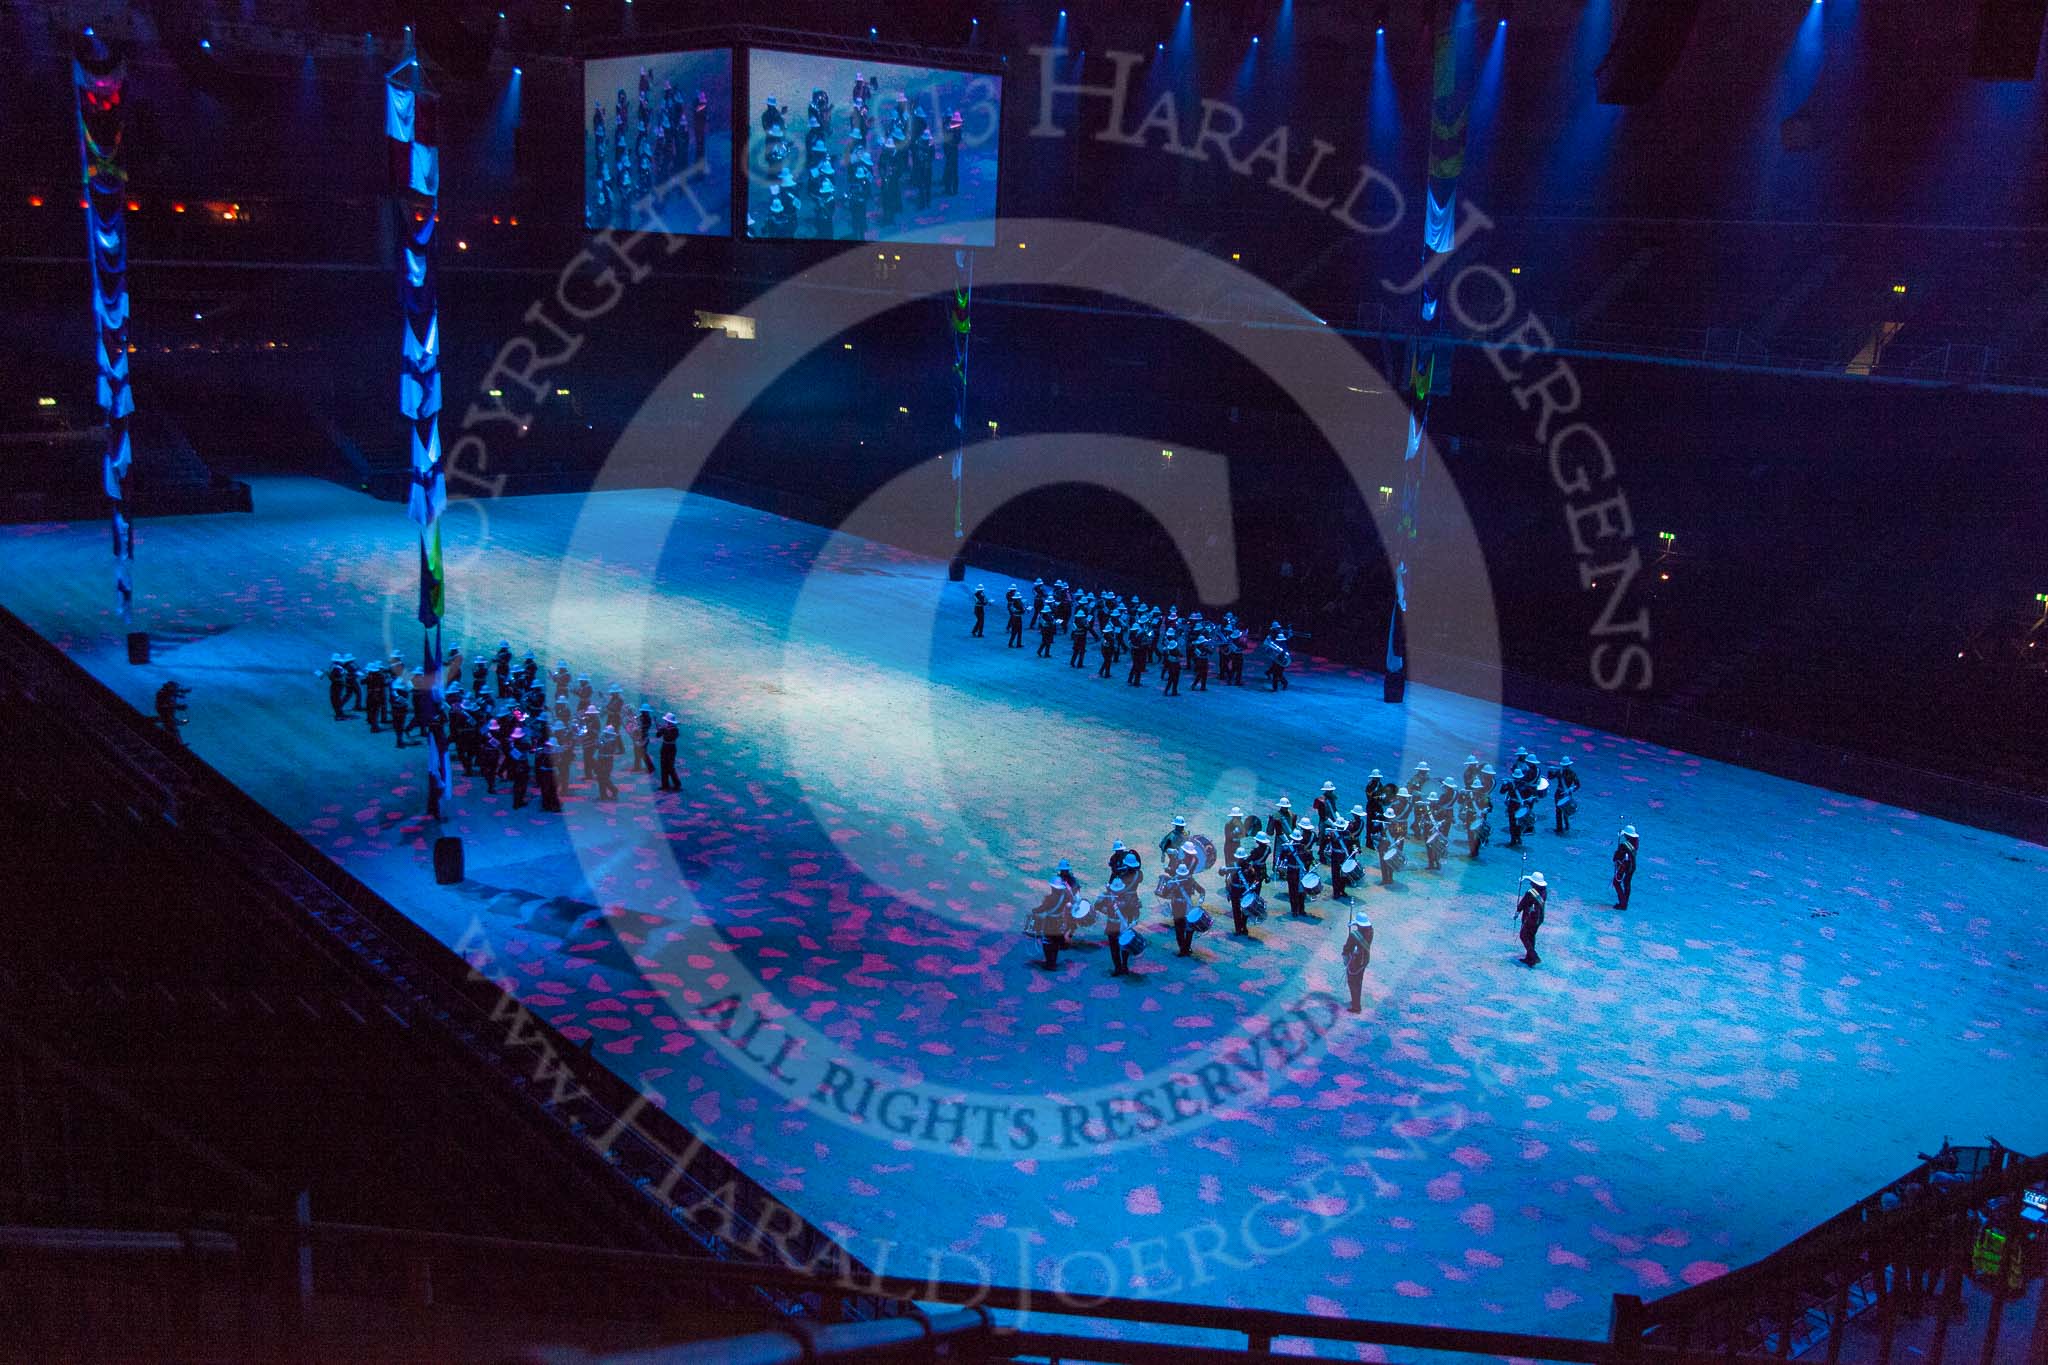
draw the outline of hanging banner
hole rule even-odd
[[[386,76],[385,130],[400,251],[399,297],[403,319],[398,389],[398,411],[407,424],[411,475],[406,514],[417,525],[419,580],[417,616],[423,631],[422,669],[414,684],[419,726],[428,737],[428,814],[438,817],[451,780],[441,628],[447,602],[439,520],[446,507],[446,478],[438,425],[442,396],[436,271],[439,173],[437,102],[408,36],[404,57]]]
[[[133,591],[134,538],[127,482],[132,463],[130,428],[134,404],[129,382],[126,206],[127,174],[121,163],[124,110],[125,63],[88,27],[77,38],[73,68],[95,325],[96,400],[106,429],[102,460],[103,488],[108,499],[117,602],[124,624],[130,620]]]
[[[972,251],[955,250],[956,284],[949,311],[950,336],[954,355],[952,376],[955,390],[956,406],[953,420],[956,432],[956,451],[952,467],[955,495],[954,538],[964,539],[964,507],[963,484],[972,294],[973,262]]]
[[[1424,288],[1420,291],[1418,324],[1409,342],[1405,394],[1411,411],[1401,470],[1401,492],[1392,553],[1395,561],[1395,599],[1390,608],[1385,696],[1388,701],[1400,701],[1405,688],[1408,653],[1406,638],[1407,585],[1412,568],[1408,554],[1419,536],[1419,507],[1426,466],[1426,437],[1433,393],[1447,386],[1453,348],[1442,339],[1433,258],[1454,250],[1457,200],[1466,154],[1470,93],[1461,69],[1459,28],[1468,0],[1434,0],[1430,140],[1423,230]]]

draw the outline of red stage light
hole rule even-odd
[[[38,195],[30,195],[28,198],[28,203],[30,207],[39,208],[44,205],[44,201],[42,197]]]

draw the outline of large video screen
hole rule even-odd
[[[997,208],[1001,83],[997,76],[750,48],[748,66],[750,100],[745,234],[756,239],[887,240],[934,229],[941,240],[966,245],[993,246]]]
[[[589,60],[584,69],[586,227],[593,229],[651,230],[681,235],[729,236],[732,188],[733,124],[733,58],[731,49],[707,49]]]

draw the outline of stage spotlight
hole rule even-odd
[[[210,50],[211,44],[209,39],[202,37],[199,41],[199,46],[201,50]]]

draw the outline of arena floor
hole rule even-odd
[[[451,639],[488,650],[502,637],[682,716],[684,793],[666,797],[636,773],[607,807],[579,780],[558,818],[458,784],[448,828],[466,841],[468,881],[438,888],[430,873],[419,750],[330,717],[321,674],[331,650],[418,655],[414,539],[401,509],[321,482],[258,480],[255,515],[153,520],[140,525],[138,620],[158,641],[151,667],[126,664],[99,524],[0,528],[0,600],[140,707],[166,675],[193,686],[188,740],[197,751],[444,940],[516,984],[519,996],[867,1260],[897,1273],[1574,1335],[1604,1335],[1611,1292],[1663,1293],[1757,1257],[1908,1167],[1947,1134],[2048,1146],[2039,1059],[2048,1028],[2048,849],[1426,688],[1387,708],[1373,678],[1310,663],[1287,694],[1228,689],[1170,699],[1046,660],[968,636],[967,590],[932,561],[709,499],[651,492],[506,499],[463,511],[449,524]],[[1330,1014],[1343,916],[1317,901],[1312,922],[1269,921],[1257,946],[1215,931],[1184,961],[1158,932],[1130,980],[1112,980],[1099,943],[1044,971],[1018,927],[1053,861],[1065,855],[1094,883],[1115,837],[1149,854],[1173,814],[1214,835],[1229,804],[1307,803],[1327,777],[1348,807],[1369,772],[1497,756],[1517,744],[1574,757],[1586,783],[1574,834],[1538,829],[1527,858],[1554,887],[1539,969],[1520,966],[1511,910],[1523,859],[1502,847],[1360,893],[1378,926],[1365,1015]],[[1634,821],[1644,854],[1630,911],[1612,910],[1607,859],[1615,829]],[[908,1092],[924,1130],[848,1120],[869,1081]],[[1136,1092],[1172,1097],[1176,1075],[1189,1112],[1147,1136]],[[985,1105],[962,1135],[928,1119],[956,1099]],[[1280,1011],[1262,1052],[1245,1044]],[[1027,1145],[1014,1113],[1040,1120]]]

